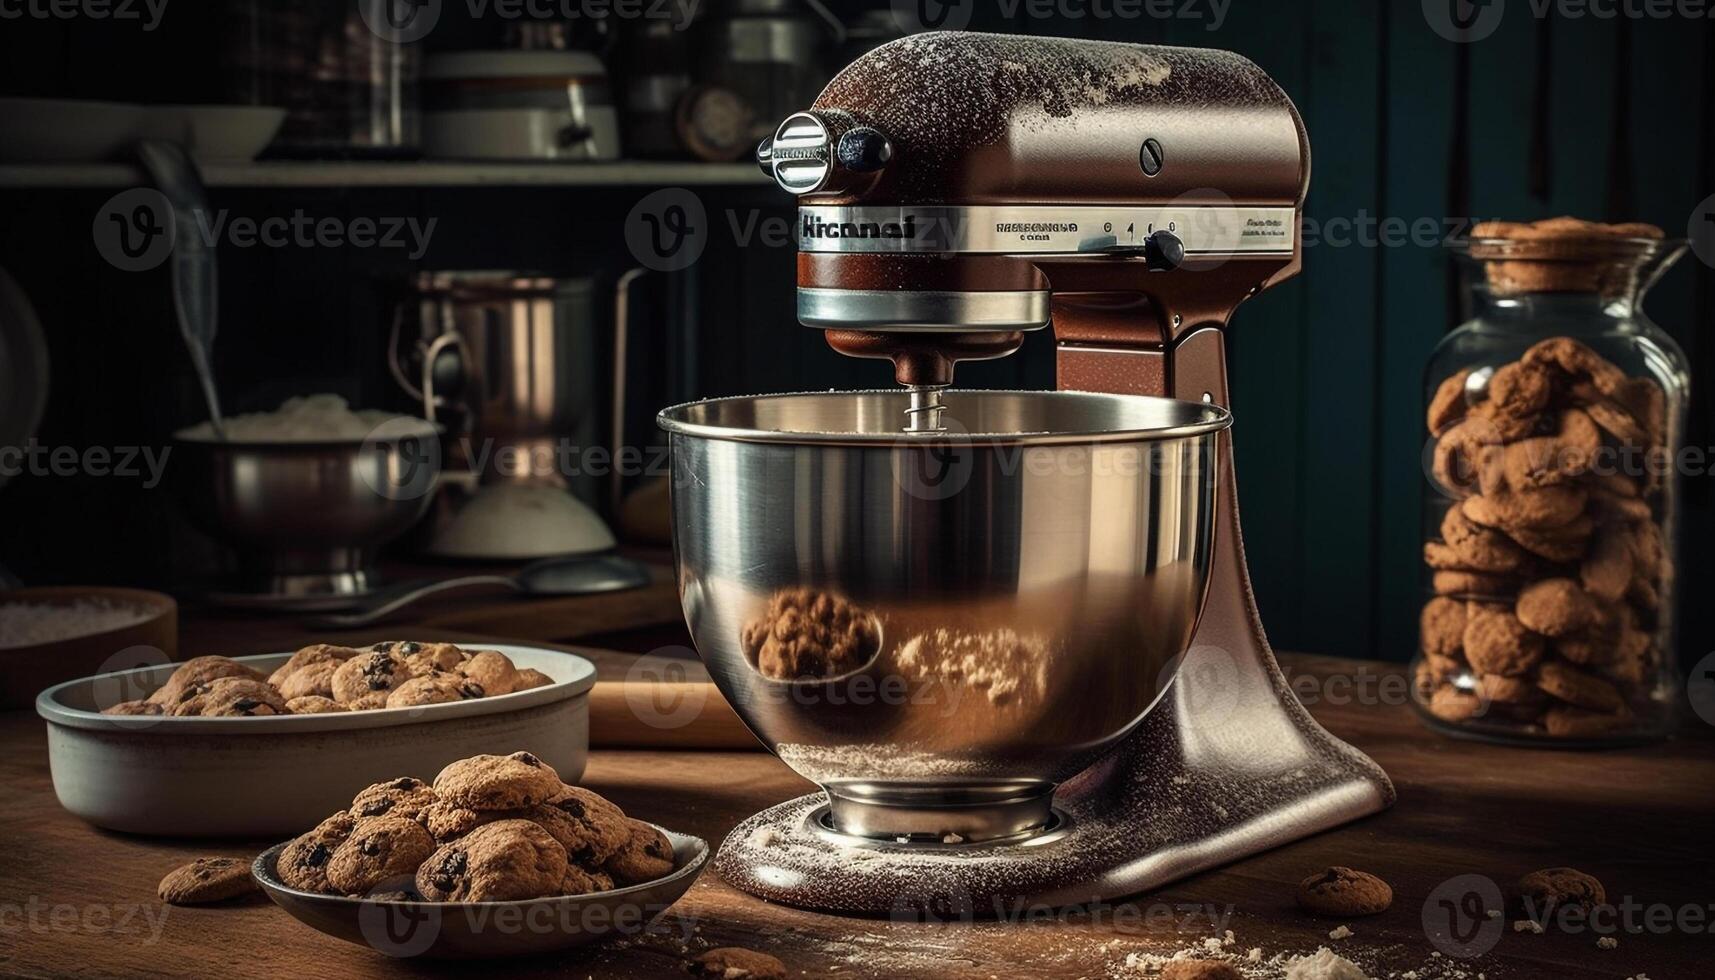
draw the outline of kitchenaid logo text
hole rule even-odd
[[[67,20],[80,19],[140,22],[143,31],[150,32],[158,26],[165,12],[169,0],[0,0],[0,20]]]
[[[902,222],[827,222],[813,215],[804,215],[802,221],[802,239],[880,239],[913,240],[919,237],[915,217],[908,214]]]

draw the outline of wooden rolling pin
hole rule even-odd
[[[615,680],[599,680],[590,693],[590,732],[592,748],[663,748],[717,750],[762,750],[762,746],[739,719],[711,681]]]

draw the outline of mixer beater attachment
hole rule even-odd
[[[905,431],[911,433],[938,433],[947,431],[944,421],[945,406],[942,401],[942,394],[949,386],[945,384],[916,384],[907,386],[910,402],[905,410],[906,420]]]

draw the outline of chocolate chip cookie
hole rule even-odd
[[[288,713],[284,702],[276,691],[263,680],[236,676],[226,676],[190,690],[188,696],[173,707],[172,714],[176,716],[238,717],[279,715]]]
[[[413,677],[389,693],[386,703],[388,708],[417,707],[483,697],[482,687],[448,672]]]
[[[564,883],[569,865],[564,848],[539,826],[526,820],[504,820],[478,827],[465,836],[437,848],[418,868],[415,880],[419,892],[429,901],[466,902],[521,900],[556,894]]]
[[[343,661],[327,660],[301,666],[275,683],[282,698],[288,701],[303,697],[316,696],[333,698],[332,679]]]
[[[1527,903],[1526,912],[1544,918],[1560,908],[1575,907],[1587,914],[1606,903],[1605,889],[1599,880],[1588,874],[1573,868],[1560,867],[1535,871],[1522,877],[1517,886],[1522,901]]]
[[[220,678],[237,677],[260,681],[265,679],[260,672],[226,657],[214,656],[200,656],[185,662],[177,668],[162,687],[146,699],[169,709],[196,693],[197,689],[205,686]]]
[[[497,651],[484,650],[475,652],[459,666],[459,673],[472,682],[487,696],[495,696],[513,693],[517,680],[517,670],[509,658]]]
[[[597,868],[621,850],[632,839],[633,831],[623,811],[605,798],[580,787],[562,786],[560,791],[545,803],[528,811],[529,818],[539,823],[565,847],[571,860],[584,867]]]
[[[415,777],[403,776],[395,779],[374,784],[359,792],[353,799],[349,812],[357,819],[385,816],[398,817],[413,820],[421,820],[425,810],[439,799],[430,785]]]
[[[348,895],[362,895],[385,883],[402,877],[412,878],[421,864],[435,849],[434,841],[423,827],[414,820],[398,816],[382,816],[359,820],[350,834],[336,849],[327,863],[326,875],[329,885],[338,892]]]
[[[303,668],[316,664],[331,663],[336,665],[350,659],[359,653],[357,649],[329,644],[316,644],[299,649],[294,653],[268,677],[268,682],[279,688],[288,676]]]
[[[1463,635],[1467,620],[1466,603],[1445,597],[1435,597],[1425,604],[1420,617],[1420,632],[1423,650],[1426,655],[1448,658],[1457,657],[1463,650]]]
[[[421,644],[411,643],[412,650],[395,649],[405,656],[407,668],[415,677],[455,671],[467,659],[467,655],[461,648],[449,643],[433,643]]]
[[[623,885],[638,884],[658,879],[672,872],[674,865],[674,854],[671,844],[663,834],[650,824],[627,817],[628,839],[603,864],[602,868],[618,883]]]
[[[1542,529],[1564,527],[1584,513],[1590,492],[1580,484],[1565,484],[1535,489],[1511,490],[1468,498],[1461,504],[1464,515],[1478,524],[1493,528],[1531,528]]]
[[[533,668],[522,668],[517,671],[514,692],[532,689],[550,685],[554,683],[553,679],[544,673]]]
[[[361,654],[343,663],[335,672],[331,680],[332,698],[342,703],[350,704],[368,696],[389,693],[410,679],[410,673],[403,656],[389,651],[373,651]]]
[[[453,805],[474,810],[516,810],[544,802],[560,794],[563,784],[554,770],[529,752],[517,752],[507,756],[481,755],[449,764],[435,779],[434,788],[439,797]]]
[[[322,821],[317,827],[293,840],[281,851],[276,864],[276,872],[282,882],[297,890],[321,894],[331,894],[334,890],[327,879],[327,866],[337,848],[349,837],[358,822],[349,812],[341,811]]]
[[[313,714],[343,712],[350,710],[348,706],[340,704],[327,697],[313,695],[287,700],[286,707],[289,714]]]
[[[206,857],[197,859],[168,873],[159,883],[158,894],[162,901],[176,905],[192,905],[218,902],[258,892],[259,888],[250,874],[250,861],[231,857]]]
[[[1393,895],[1391,887],[1383,880],[1371,874],[1340,866],[1335,866],[1304,879],[1299,885],[1297,899],[1300,907],[1315,914],[1345,917],[1374,915],[1386,911],[1391,905]]]
[[[163,708],[160,704],[144,700],[134,700],[114,704],[102,709],[100,713],[108,715],[147,716],[156,716],[164,714]]]

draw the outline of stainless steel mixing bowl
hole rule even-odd
[[[371,566],[378,548],[409,530],[430,507],[441,467],[437,437],[402,432],[390,436],[385,426],[363,442],[244,443],[182,438],[176,439],[168,472],[184,512],[196,525],[237,552],[239,572],[229,591],[294,604],[296,608],[333,608],[374,588],[376,576]]]
[[[1217,475],[1216,439],[1231,417],[1220,407],[1158,398],[1065,392],[953,391],[945,394],[947,434],[904,433],[906,391],[736,397],[666,408],[658,421],[670,434],[675,545],[682,604],[696,645],[717,685],[749,727],[784,761],[828,792],[833,830],[872,839],[1003,840],[1048,826],[1054,786],[1092,763],[1136,726],[1157,700],[1194,631],[1207,590]]]

